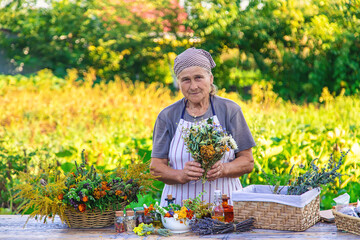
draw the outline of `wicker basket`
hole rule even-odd
[[[88,210],[82,213],[77,211],[72,208],[66,208],[65,211],[65,217],[68,219],[65,219],[67,224],[70,228],[101,228],[113,225],[114,224],[115,212],[113,209],[109,209],[102,211],[98,209],[96,209],[92,211]],[[125,203],[123,203],[122,202],[120,210],[124,208]]]
[[[358,235],[360,235],[360,218],[355,217],[351,216],[341,213],[338,211],[337,210],[338,207],[334,207],[332,210],[335,219],[335,223],[336,225],[338,230],[342,230],[345,231]],[[350,204],[355,206],[358,204],[356,203],[352,203]]]
[[[319,195],[315,195],[312,200],[303,207],[296,207],[287,205],[282,203],[270,202],[265,200],[261,201],[260,200],[254,201],[233,201],[234,209],[234,221],[242,221],[252,217],[256,220],[254,224],[255,228],[279,230],[298,231],[304,231],[315,224],[320,220],[320,199]]]

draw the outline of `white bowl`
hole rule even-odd
[[[181,220],[177,220],[172,217],[165,217],[161,216],[161,219],[164,227],[168,229],[173,233],[184,233],[190,231],[190,226],[189,221],[188,219],[182,220],[182,224],[180,221]]]

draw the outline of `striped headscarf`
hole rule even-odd
[[[186,50],[180,54],[175,58],[174,65],[174,71],[176,75],[177,76],[180,72],[186,68],[194,66],[197,66],[202,67],[210,71],[212,71],[210,70],[216,66],[216,65],[214,61],[209,52],[206,51],[202,49],[197,49],[193,47]]]

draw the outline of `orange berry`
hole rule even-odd
[[[63,198],[64,194],[62,193],[57,196],[57,197],[59,200],[63,200]]]

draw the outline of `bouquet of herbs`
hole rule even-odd
[[[130,202],[137,201],[137,194],[146,192],[151,189],[154,176],[147,172],[149,165],[148,163],[142,163],[132,164],[126,169],[120,167],[111,172],[105,173],[99,173],[94,166],[89,166],[85,152],[83,151],[81,156],[83,162],[79,165],[75,162],[76,169],[72,172],[66,174],[56,167],[52,166],[47,167],[35,175],[28,173],[21,173],[21,180],[26,183],[17,186],[18,192],[14,198],[24,201],[17,211],[24,213],[29,210],[31,211],[29,218],[33,217],[43,219],[45,223],[47,218],[58,215],[63,222],[68,220],[65,214],[65,209],[70,209],[82,213],[98,209],[102,211],[109,209],[117,210],[121,209]]]
[[[215,163],[221,159],[225,153],[231,149],[237,149],[237,145],[235,141],[221,126],[214,123],[212,118],[210,118],[206,121],[201,121],[195,124],[189,128],[183,128],[183,138],[188,150],[191,154],[193,158],[196,162],[200,163],[202,168],[205,170],[202,177],[203,184],[207,179],[206,178],[207,173]]]
[[[261,170],[264,176],[267,183],[269,184],[270,188],[274,194],[280,194],[281,190],[287,186],[288,186],[287,195],[300,195],[312,189],[334,183],[337,178],[340,182],[340,178],[344,175],[339,172],[339,170],[343,163],[345,157],[349,151],[345,152],[346,153],[341,152],[340,160],[336,162],[332,154],[326,164],[326,165],[321,168],[314,164],[315,158],[310,163],[310,168],[304,173],[296,177],[292,172],[294,168],[294,164],[291,168],[290,171],[287,175],[283,176],[278,175],[274,173],[272,174],[266,174],[265,171]]]
[[[156,203],[154,207],[164,218],[169,218],[173,217],[175,219],[180,221],[180,223],[182,223],[186,221],[186,219],[187,219],[191,220],[194,216],[194,211],[189,208],[185,206],[180,207],[182,206],[175,204],[169,204],[169,206],[163,208]]]
[[[186,199],[182,201],[184,206],[190,210],[192,210],[194,215],[196,215],[196,218],[201,219],[207,218],[211,218],[211,216],[213,204],[209,203],[205,203],[205,201],[201,201],[201,196],[206,192],[203,192],[193,199]]]
[[[152,234],[152,233],[167,237],[172,235],[171,231],[167,229],[157,229],[152,225],[154,224],[148,224],[142,223],[138,225],[140,226],[134,228],[134,233],[140,236],[146,236]]]

